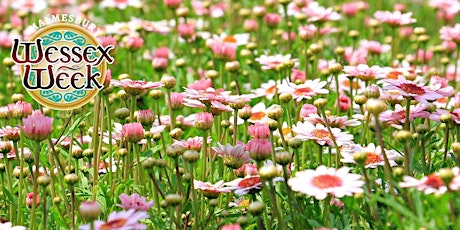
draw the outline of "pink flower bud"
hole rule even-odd
[[[267,25],[267,26],[272,27],[277,27],[281,21],[282,19],[282,17],[278,14],[274,13],[270,13],[265,15],[264,20]]]
[[[255,123],[255,124],[248,127],[249,133],[252,138],[257,139],[268,139],[270,136],[270,129],[268,124],[259,123]]]
[[[33,140],[38,141],[42,141],[44,140],[51,134],[53,122],[53,118],[47,117],[43,115],[42,115],[40,111],[34,111],[33,113],[26,118],[23,118],[23,124],[22,128],[25,136],[30,139]]]
[[[249,141],[246,147],[249,153],[251,158],[257,161],[262,161],[268,159],[269,156],[271,152],[272,148],[271,142],[265,139],[255,139],[250,141]]]
[[[137,143],[138,142],[144,138],[144,129],[141,123],[128,123],[122,126],[122,134],[125,139],[129,142]]]
[[[27,194],[26,199],[26,204],[29,208],[30,207],[33,205],[34,194],[35,193],[31,192]],[[35,204],[38,205],[40,204],[40,199],[39,195],[36,195],[35,197],[36,201],[35,199]]]
[[[207,130],[211,128],[213,124],[214,120],[212,113],[205,112],[201,112],[196,115],[195,121],[194,123],[195,127],[196,127],[201,130]]]
[[[304,104],[301,109],[299,114],[301,118],[303,118],[307,117],[311,114],[316,114],[318,113],[317,110],[316,106],[309,104]]]

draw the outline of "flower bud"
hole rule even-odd
[[[186,150],[183,154],[183,156],[182,156],[185,161],[192,163],[197,162],[200,157],[200,153],[198,151],[194,150]]]
[[[156,167],[162,168],[166,167],[167,163],[165,159],[156,159],[155,164]]]
[[[243,107],[242,109],[238,110],[238,115],[241,119],[245,120],[249,119],[252,115],[252,112],[251,107],[247,106]]]
[[[0,153],[5,154],[10,153],[13,148],[13,147],[9,141],[0,141]]]
[[[155,158],[149,157],[147,158],[143,161],[142,160],[141,166],[146,169],[150,169],[154,167],[155,162]]]
[[[39,176],[37,179],[37,183],[41,186],[45,187],[50,184],[51,180],[51,178],[50,177],[45,175],[46,176]]]
[[[393,177],[397,180],[399,180],[404,174],[404,169],[401,167],[394,167],[392,170]]]
[[[88,158],[92,158],[94,155],[94,150],[90,148],[91,149],[85,149],[82,154],[83,154],[84,157]]]
[[[181,146],[177,144],[174,144],[167,147],[166,152],[167,156],[171,157],[172,158],[176,158],[180,156],[184,153],[184,148]]]
[[[354,97],[354,102],[359,105],[362,105],[366,103],[368,98],[364,95],[358,95]]]
[[[364,95],[368,98],[374,98],[378,99],[380,96],[380,88],[376,85],[370,85],[366,87],[364,91]]]
[[[249,205],[248,210],[251,214],[255,216],[260,216],[258,215],[262,214],[265,209],[265,204],[259,201],[254,201]]]
[[[79,180],[79,178],[76,174],[70,173],[72,174],[68,174],[64,176],[64,181],[71,186],[75,185]]]
[[[341,64],[339,63],[334,63],[330,65],[329,68],[328,67],[330,73],[333,74],[337,74],[341,72],[343,68]]]
[[[15,178],[20,178],[21,170],[19,166],[18,166],[13,169],[13,176],[17,177]],[[28,167],[23,167],[22,170],[22,174],[23,178],[27,176],[28,176],[29,172],[29,171]]]
[[[175,87],[176,83],[176,79],[172,76],[163,76],[161,79],[161,83],[163,84],[166,89],[170,89]]]
[[[275,120],[277,120],[283,116],[283,110],[281,106],[276,104],[271,106],[267,109],[267,116],[272,119]]]
[[[177,140],[180,139],[181,136],[183,132],[183,130],[179,128],[174,128],[174,129],[170,131],[170,135],[172,138]]]
[[[101,207],[97,201],[85,201],[81,203],[79,209],[79,214],[85,219],[89,220],[93,220],[98,219],[102,211]]]
[[[10,67],[14,65],[15,64],[13,60],[11,58],[7,57],[3,59],[3,65],[6,67]]]
[[[230,127],[231,124],[229,120],[222,120],[221,123],[222,128],[226,129],[226,128]]]
[[[448,123],[452,121],[453,117],[451,114],[442,114],[440,117],[440,121],[443,123]]]
[[[288,143],[289,147],[290,147],[294,149],[298,148],[303,144],[302,140],[301,140],[297,138],[292,138],[288,140]]]
[[[163,92],[161,90],[155,89],[156,90],[152,90],[149,92],[149,96],[153,99],[156,100],[163,99]]]
[[[115,117],[116,117],[121,120],[123,120],[130,116],[130,110],[127,108],[120,108],[116,110],[115,111]]]
[[[439,173],[440,178],[443,180],[446,185],[449,185],[451,181],[455,176],[451,168],[444,168],[440,170]]]
[[[179,205],[182,201],[182,197],[178,194],[169,194],[165,196],[165,200],[167,201],[168,205],[175,206]]]
[[[249,220],[247,216],[239,216],[236,221],[236,222],[242,226],[248,225],[249,224]]]
[[[117,155],[122,156],[122,157],[127,155],[128,154],[128,150],[125,148],[120,148],[119,150],[118,148]]]
[[[364,164],[367,158],[367,152],[357,152],[353,154],[353,157],[354,161],[358,163],[359,164]]]
[[[54,197],[52,201],[54,203],[52,204],[59,205],[61,202],[62,204],[63,199],[60,197]]]
[[[206,76],[211,79],[217,79],[219,76],[219,72],[218,72],[215,70],[209,70],[206,72]]]
[[[428,125],[424,124],[420,124],[416,126],[416,132],[420,134],[424,134],[428,132],[430,129]]]
[[[328,102],[327,99],[321,98],[317,99],[316,99],[313,104],[315,104],[313,105],[320,109],[326,107]]]
[[[454,154],[460,154],[460,142],[453,142],[451,146]]]
[[[386,104],[383,100],[371,98],[367,100],[366,105],[366,109],[371,113],[375,115],[378,115],[387,109],[387,105]]]
[[[262,179],[270,180],[277,176],[278,172],[275,166],[273,165],[263,165],[259,170],[259,174]]]
[[[282,152],[277,152],[275,155],[275,162],[283,166],[288,164],[292,162],[292,157],[291,153],[290,153],[286,151],[280,151]],[[294,137],[293,139],[295,139]]]
[[[286,103],[290,102],[293,98],[292,94],[290,93],[283,93],[279,95],[279,98],[282,103]]]
[[[412,137],[412,135],[410,131],[405,130],[401,130],[396,133],[395,138],[396,140],[401,141],[401,142],[410,140]]]

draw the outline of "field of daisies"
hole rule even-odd
[[[371,1],[317,0],[88,0],[1,0],[0,5],[0,175],[0,229],[79,229],[83,230],[174,229],[217,229],[228,230],[251,229],[459,229],[460,224],[460,72],[458,59],[460,51],[460,0],[375,0]],[[89,104],[74,110],[58,111],[43,107],[33,100],[22,85],[19,70],[10,57],[13,38],[28,40],[33,34],[33,25],[42,17],[62,13],[75,14],[99,25],[100,32],[97,36],[102,46],[114,45],[114,63],[109,65],[104,88]]]

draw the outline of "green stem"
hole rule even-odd
[[[389,184],[390,193],[391,193],[393,197],[396,197],[396,195],[394,191],[393,179],[392,175],[391,168],[388,157],[386,153],[382,136],[381,131],[381,129],[379,121],[379,117],[377,114],[375,117],[375,126],[377,139],[379,146],[380,144],[382,154],[384,158],[384,170],[386,178]]]
[[[207,159],[207,140],[208,132],[209,131],[205,130],[203,132],[203,139],[202,154],[201,158],[202,162],[202,169],[201,167],[202,173],[201,180],[204,181],[205,181],[207,168],[206,169]]]
[[[405,127],[404,125],[405,130],[410,131],[410,109],[411,99],[409,98],[406,99],[406,103],[405,120]]]
[[[31,215],[31,222],[30,229],[37,229],[35,228],[36,218],[36,204],[38,193],[38,185],[37,181],[39,173],[39,160],[41,148],[40,142],[38,141],[35,142],[36,147],[36,151],[34,153],[34,157],[35,169],[33,173],[33,197]]]
[[[169,89],[167,89],[167,95],[169,103],[168,109],[169,111],[170,121],[171,129],[169,130],[173,130],[175,127],[175,121],[174,114],[172,109],[171,94],[171,90]]]

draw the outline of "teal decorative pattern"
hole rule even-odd
[[[64,34],[64,39],[68,41],[71,41],[78,45],[83,46],[86,44],[86,39],[78,34],[71,31],[66,31]]]
[[[40,93],[41,96],[51,101],[56,103],[61,102],[63,97],[61,93],[55,92],[51,90],[41,90]]]
[[[46,46],[56,41],[60,41],[61,40],[63,36],[61,32],[57,31],[56,31],[42,37],[43,41],[42,45]]]
[[[77,100],[87,95],[85,90],[74,90],[73,92],[69,92],[64,94],[64,101],[67,102],[72,102]]]

